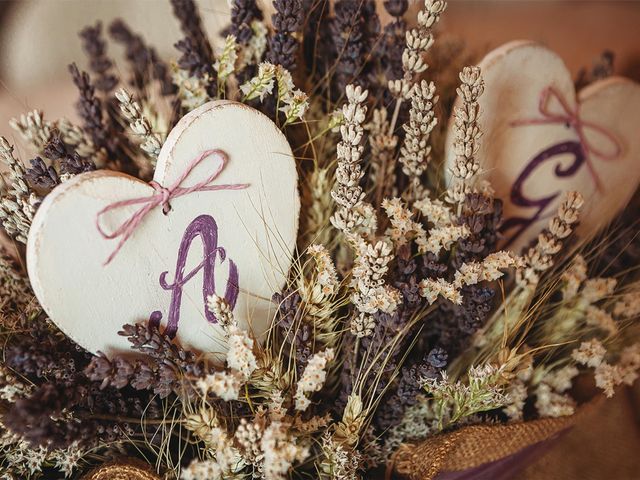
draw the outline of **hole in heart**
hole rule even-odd
[[[172,209],[171,205],[168,203],[163,206],[162,211],[163,215],[167,216]]]

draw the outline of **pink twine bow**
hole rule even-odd
[[[543,118],[538,118],[519,120],[512,122],[512,126],[558,123],[568,124],[574,129],[584,152],[586,165],[598,191],[603,192],[603,186],[588,154],[592,154],[606,161],[611,161],[617,159],[622,150],[620,143],[614,134],[598,124],[581,119],[578,108],[572,109],[560,92],[554,86],[548,86],[542,92],[539,100],[538,109]],[[587,128],[597,132],[609,141],[613,147],[613,151],[605,152],[588,140]],[[552,112],[549,104],[552,98],[556,100],[561,108],[562,112]]]
[[[155,191],[151,196],[147,196],[114,202],[108,205],[97,213],[96,220],[96,226],[100,234],[106,239],[114,239],[120,237],[119,243],[103,265],[109,264],[142,221],[149,212],[161,204],[165,213],[170,209],[169,200],[195,192],[226,190],[239,190],[247,188],[250,184],[233,184],[209,185],[223,170],[228,159],[226,153],[220,150],[212,149],[202,152],[189,163],[174,184],[164,187],[153,180],[149,184]],[[143,205],[111,233],[105,232],[100,225],[100,218],[108,212],[119,208],[134,205]],[[210,155],[214,155],[217,162],[213,172],[205,180],[188,187],[181,187],[182,183],[197,165]]]

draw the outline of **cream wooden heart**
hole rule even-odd
[[[257,337],[264,333],[270,321],[271,295],[282,287],[291,264],[298,226],[299,204],[296,169],[290,146],[284,136],[266,116],[242,104],[222,100],[206,104],[182,118],[170,134],[160,154],[153,181],[163,186],[173,185],[193,159],[205,150],[220,149],[228,155],[228,163],[212,184],[250,184],[245,190],[196,191],[170,200],[171,210],[165,215],[161,206],[151,209],[109,264],[103,265],[118,243],[118,239],[107,240],[97,231],[96,220],[97,213],[114,202],[153,195],[155,191],[150,185],[127,175],[106,171],[82,174],[64,183],[48,195],[36,214],[28,239],[27,261],[30,280],[38,299],[53,321],[70,337],[89,351],[110,353],[129,349],[128,341],[117,335],[123,324],[162,318],[162,324],[174,330],[182,344],[201,351],[222,352],[226,350],[220,326],[205,308],[204,297],[212,291],[235,302],[234,313],[240,324],[253,330]],[[111,233],[141,206],[130,205],[108,211],[99,219],[102,229]],[[215,156],[206,156],[181,184],[188,186],[204,181],[217,165]]]
[[[530,243],[546,225],[558,207],[562,191],[578,190],[586,200],[578,232],[584,238],[610,221],[629,200],[637,188],[640,176],[640,85],[624,78],[614,77],[592,84],[576,94],[570,73],[560,57],[543,46],[530,42],[520,41],[507,44],[488,54],[479,64],[485,81],[485,91],[480,100],[481,112],[479,122],[483,135],[478,155],[485,175],[504,204],[503,246],[517,252]],[[456,158],[453,148],[453,130],[451,121],[446,142],[446,163],[449,168]]]

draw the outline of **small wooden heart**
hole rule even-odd
[[[183,345],[200,351],[222,352],[226,350],[223,333],[214,316],[206,307],[206,297],[213,293],[227,298],[241,326],[252,329],[258,338],[269,326],[272,294],[283,286],[290,266],[298,228],[299,202],[296,167],[291,149],[284,135],[266,116],[244,105],[227,101],[210,102],[187,114],[171,132],[160,153],[154,177],[155,187],[130,176],[108,171],[98,171],[79,175],[59,186],[47,196],[36,214],[28,237],[27,260],[29,276],[37,298],[52,320],[71,338],[89,351],[111,353],[128,349],[128,342],[117,334],[123,324],[150,320],[160,322],[169,334],[176,335]],[[147,200],[167,194],[170,185],[185,189],[208,182],[213,171],[215,179],[208,184],[215,189],[201,189],[168,197],[140,217],[139,210],[151,204]],[[129,230],[130,236],[109,239],[104,236],[125,229],[136,218],[139,223]],[[216,177],[224,156],[213,149],[226,153],[228,162]]]
[[[483,170],[499,198],[504,201],[503,246],[517,253],[529,244],[548,223],[558,206],[563,192],[577,189],[586,200],[577,234],[587,237],[609,222],[629,200],[638,187],[640,177],[640,85],[622,77],[612,77],[592,84],[576,94],[570,73],[561,58],[553,52],[533,42],[521,41],[507,44],[489,53],[480,63],[486,88],[480,99],[481,112],[479,122],[483,135],[478,155]],[[455,159],[451,122],[446,143],[446,164],[451,167]]]

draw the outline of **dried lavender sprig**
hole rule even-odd
[[[411,105],[408,122],[403,127],[405,134],[405,139],[400,151],[400,162],[403,166],[403,173],[410,178],[410,191],[412,195],[412,200],[416,200],[422,197],[419,191],[421,184],[421,176],[426,170],[431,158],[430,136],[437,123],[434,108],[438,98],[435,94],[435,83],[423,80],[411,90]]]
[[[255,0],[233,0],[231,10],[231,33],[236,37],[238,42],[243,45],[247,45],[253,36],[252,23],[257,20],[260,21],[263,19],[263,15]]]
[[[288,71],[295,71],[296,67],[296,59],[298,48],[298,42],[294,35],[302,29],[304,17],[301,0],[274,0],[273,5],[276,13],[272,15],[272,22],[276,33],[269,39],[267,55],[267,60],[276,65],[280,65]]]
[[[69,70],[73,78],[74,83],[79,90],[80,98],[76,105],[79,115],[83,121],[83,128],[91,137],[94,144],[99,148],[104,148],[111,153],[114,151],[117,142],[114,137],[109,134],[109,129],[103,118],[103,107],[101,102],[95,95],[95,90],[90,80],[88,72],[80,72],[75,63],[69,65]]]
[[[150,77],[154,78],[160,83],[161,89],[161,94],[166,96],[175,93],[176,89],[172,82],[170,72],[167,64],[160,59],[155,49],[146,45],[144,39],[139,35],[131,31],[130,29],[122,19],[116,19],[111,24],[109,28],[109,32],[112,38],[125,46],[125,55],[130,65],[132,73],[132,77],[128,82],[133,86],[141,93],[144,94]]]
[[[118,78],[112,72],[113,63],[106,53],[106,44],[102,36],[102,23],[98,22],[93,26],[87,26],[81,31],[79,35],[82,40],[82,45],[85,52],[89,58],[90,69],[96,76],[95,86],[97,90],[107,93],[111,91],[118,82]]]
[[[191,75],[195,75],[201,78],[208,76],[211,83],[215,83],[216,77],[213,68],[214,58],[213,51],[202,26],[202,21],[194,0],[171,0],[174,15],[178,19],[182,31],[185,37],[174,46],[183,54],[178,61],[178,65],[183,69],[188,70]]]
[[[482,133],[478,124],[480,109],[478,101],[484,90],[484,81],[478,66],[464,68],[460,74],[461,84],[457,91],[462,103],[462,107],[456,107],[454,113],[455,123],[454,130],[455,134],[454,147],[456,157],[454,165],[450,170],[453,176],[451,183],[446,193],[447,202],[456,205],[460,214],[466,195],[472,192],[471,180],[480,171],[480,164],[477,157],[479,143]]]
[[[36,194],[31,191],[26,180],[26,172],[23,166],[13,155],[13,147],[4,137],[0,137],[0,158],[9,168],[10,172],[9,177],[11,181],[11,189],[4,195],[0,201],[0,220],[7,233],[20,242],[26,244],[29,230],[36,210],[40,202],[40,200]]]
[[[26,170],[26,178],[35,186],[46,189],[52,189],[56,186],[61,183],[61,181],[55,168],[51,165],[47,165],[41,157],[38,156],[30,160],[31,167]]]
[[[86,159],[80,156],[78,152],[70,146],[65,143],[60,137],[53,137],[47,144],[43,151],[46,157],[52,160],[58,160],[60,164],[60,168],[62,175],[60,180],[65,181],[78,174],[95,170],[96,166],[90,159]]]
[[[114,94],[119,102],[120,109],[123,115],[128,122],[130,128],[134,135],[138,136],[137,140],[140,144],[141,148],[151,160],[151,166],[155,166],[159,154],[163,143],[162,137],[158,134],[153,132],[150,123],[143,114],[139,103],[133,99],[132,95],[123,88],[121,88]]]

